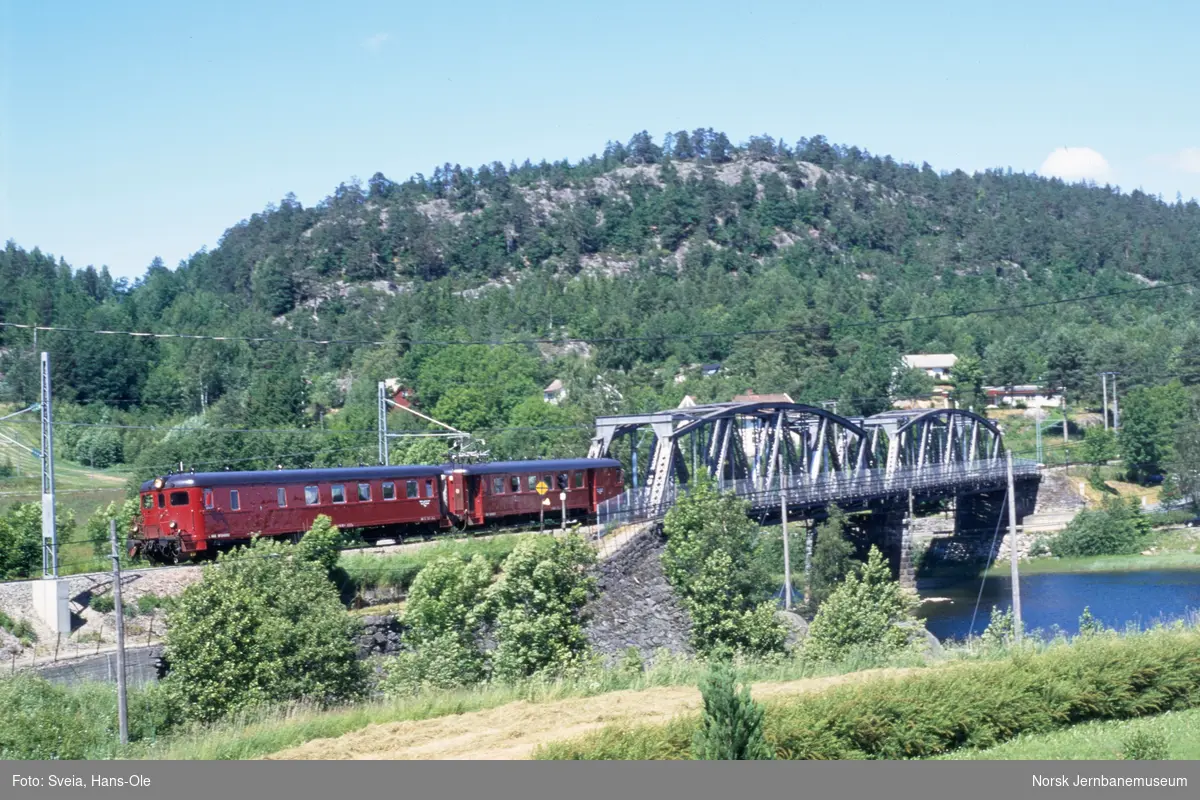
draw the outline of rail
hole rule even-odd
[[[906,496],[909,492],[920,493],[1003,484],[1007,477],[1005,460],[990,459],[985,461],[897,468],[888,474],[886,468],[874,468],[851,473],[830,473],[813,480],[803,475],[792,475],[782,488],[789,508],[801,509],[837,502],[860,502],[891,497]],[[671,483],[666,488],[661,502],[651,503],[649,486],[632,490],[600,503],[597,508],[598,536],[604,536],[616,526],[663,518],[679,497],[689,491],[690,486]],[[748,501],[751,512],[779,506],[781,501],[781,488],[777,480],[765,487],[762,480],[719,481],[717,488],[723,492],[731,492]],[[1026,478],[1038,474],[1037,462],[1026,459],[1013,459],[1014,478]]]

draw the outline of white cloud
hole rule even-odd
[[[1070,182],[1089,180],[1100,182],[1108,181],[1111,176],[1111,169],[1106,159],[1097,151],[1088,147],[1063,147],[1055,150],[1047,156],[1038,172],[1044,176],[1057,177]]]
[[[375,34],[364,39],[362,44],[365,49],[371,52],[378,52],[389,39],[390,37],[389,33],[384,32]]]

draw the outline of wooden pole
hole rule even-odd
[[[120,559],[117,540],[116,519],[111,519],[110,524],[111,556],[113,563],[113,592],[116,616],[118,703],[120,741],[123,746],[128,744],[128,731],[125,652],[124,643],[123,608],[121,589]]]
[[[782,465],[782,455],[783,447],[779,446],[777,450],[777,469],[779,476],[781,517],[783,544],[784,574],[785,580],[785,609],[792,610],[793,600],[790,555],[790,546],[788,530],[788,514],[786,494],[786,485]]]
[[[1006,453],[1007,461],[1008,507],[1010,541],[1010,558],[1012,593],[1012,604],[1014,620],[1014,639],[1019,645],[1022,639],[1022,618],[1019,577],[1015,494],[1012,456],[1011,451]]]

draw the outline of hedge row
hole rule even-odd
[[[1024,733],[1041,733],[1092,720],[1129,718],[1200,706],[1200,631],[1157,631],[1123,637],[1105,635],[1084,639],[1037,654],[1020,654],[1001,662],[968,663],[902,677],[842,686],[817,695],[800,695],[766,704],[764,735],[780,759],[923,759],[961,748],[989,747]],[[542,759],[628,760],[687,759],[697,718],[682,717],[665,725],[607,728],[579,739],[547,745],[536,756]]]

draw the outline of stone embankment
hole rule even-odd
[[[589,619],[588,636],[597,651],[611,657],[618,656],[635,647],[646,661],[652,660],[655,651],[662,649],[676,653],[689,653],[691,622],[663,572],[661,561],[665,540],[658,525],[646,525],[610,557],[600,562],[595,569],[598,595],[586,609]]]

